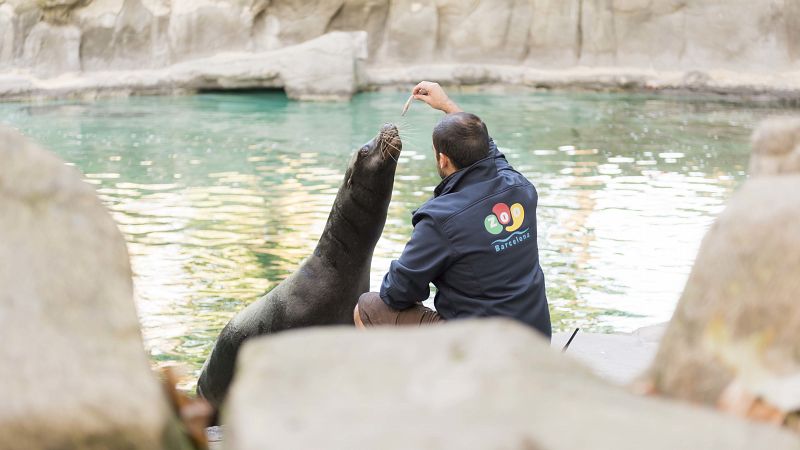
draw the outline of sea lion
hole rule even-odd
[[[299,268],[271,291],[242,310],[224,327],[202,369],[196,392],[217,408],[222,404],[233,376],[235,361],[240,347],[247,338],[295,328],[335,324],[353,324],[353,311],[359,295],[369,290],[369,273],[374,248],[383,230],[391,197],[396,166],[402,146],[397,127],[385,123],[376,137],[355,152],[333,204],[327,223],[313,254],[301,264]]]

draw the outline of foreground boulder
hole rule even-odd
[[[784,413],[800,410],[800,120],[780,119],[764,123],[755,134],[751,170],[753,176],[732,198],[704,239],[685,289],[664,337],[648,377],[658,392],[693,401],[716,404],[729,386],[748,391]]]
[[[0,414],[0,449],[171,449],[184,448],[161,388],[151,372],[143,347],[132,297],[131,271],[124,240],[90,186],[82,182],[80,174],[51,154],[35,146],[13,131],[0,127],[0,286]]]
[[[776,118],[763,122],[753,135],[753,153],[751,158],[749,172],[752,177],[788,174],[800,175],[800,117],[787,118]]]
[[[222,416],[226,426],[225,448],[233,450],[296,449],[585,449],[750,449],[754,448],[799,449],[800,445],[794,436],[775,427],[753,424],[697,407],[635,396],[603,382],[553,349],[528,327],[497,319],[415,329],[375,329],[364,332],[350,328],[329,328],[287,333],[253,340],[243,348],[236,378]]]

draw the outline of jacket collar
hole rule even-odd
[[[492,178],[497,175],[497,169],[494,160],[494,156],[489,156],[478,161],[467,167],[457,171],[444,178],[434,190],[434,198],[459,190],[463,186],[471,184],[481,180]]]

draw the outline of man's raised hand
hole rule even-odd
[[[444,90],[438,83],[426,81],[422,81],[415,86],[412,92],[414,98],[425,102],[433,108],[444,112],[448,114],[454,113],[462,111],[460,107],[448,97]]]

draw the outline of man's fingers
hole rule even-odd
[[[428,104],[431,104],[432,100],[432,98],[428,95],[414,95],[413,97],[414,99],[422,101]]]
[[[416,85],[412,91],[413,94],[426,94],[430,91],[432,87],[436,85],[437,84],[427,81],[422,81]]]

